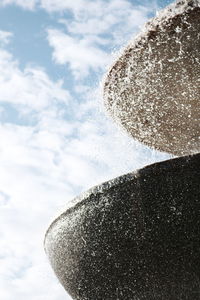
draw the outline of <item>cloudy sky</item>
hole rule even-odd
[[[101,80],[106,71],[115,58],[118,50],[139,31],[143,23],[172,1],[152,0],[5,0],[0,0],[0,246],[0,300],[67,300],[71,299],[58,282],[48,262],[43,249],[43,240],[45,232],[54,215],[71,199],[94,185],[142,167],[153,162],[167,159],[169,155],[154,151],[134,141],[119,129],[105,113],[102,104]]]

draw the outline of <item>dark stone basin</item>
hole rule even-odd
[[[122,176],[92,189],[78,199],[52,223],[47,232],[45,240],[45,249],[55,273],[64,287],[73,299],[90,300],[162,300],[200,300],[200,153],[192,156],[177,158],[148,166],[134,173]]]

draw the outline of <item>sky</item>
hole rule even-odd
[[[131,138],[116,125],[104,110],[102,95],[102,80],[112,62],[116,59],[118,51],[141,30],[143,24],[171,1],[152,0],[31,0],[0,0],[0,246],[0,300],[67,300],[71,299],[57,280],[50,266],[43,248],[43,243],[45,232],[53,218],[71,199],[95,185],[158,161],[165,160],[172,156],[148,148]]]

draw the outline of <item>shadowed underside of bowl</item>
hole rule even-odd
[[[53,222],[47,232],[45,240],[45,249],[55,273],[64,287],[74,299],[87,300],[145,300],[195,300],[200,299],[200,190],[199,186],[200,168],[200,153],[192,156],[178,158],[148,166],[132,174],[122,176],[92,189],[79,199]]]
[[[130,135],[147,145],[156,149],[174,154],[179,156],[197,153],[200,151],[200,36],[200,0],[183,0],[178,1],[159,13],[158,16],[147,23],[146,28],[135,40],[131,41],[121,55],[112,66],[106,77],[104,84],[104,99],[106,108],[115,121],[121,125]]]

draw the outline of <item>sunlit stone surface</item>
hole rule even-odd
[[[200,300],[200,191],[199,187],[200,169],[200,153],[193,156],[183,157],[151,165],[131,174],[125,175],[94,188],[78,199],[73,203],[52,223],[47,232],[45,242],[45,249],[55,272],[60,281],[73,298],[79,300],[194,300]]]
[[[135,40],[131,41],[114,64],[105,79],[104,96],[106,107],[114,119],[134,137],[145,144],[157,149],[178,155],[185,155],[200,152],[200,32],[200,0],[195,0],[190,1],[184,0],[173,4],[164,10],[147,24],[145,29]]]

